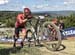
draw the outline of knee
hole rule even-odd
[[[22,35],[24,35],[25,37],[26,33],[26,29],[22,29]]]
[[[26,31],[24,29],[22,32],[23,37],[24,36],[26,35]]]

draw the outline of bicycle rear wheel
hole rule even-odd
[[[45,22],[43,25],[43,32],[42,30],[43,36],[46,38],[43,40],[43,44],[47,49],[55,51],[59,49],[62,41],[61,40],[61,34],[57,26],[51,22]],[[50,27],[54,29],[54,34],[51,29],[48,28],[48,25],[52,26]]]

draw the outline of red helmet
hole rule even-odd
[[[31,12],[29,8],[24,8],[24,12],[28,13],[32,13]]]

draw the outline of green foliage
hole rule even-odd
[[[4,46],[6,47],[0,47],[0,55],[43,55],[41,54],[45,52],[42,52],[42,51],[37,48],[39,47],[32,47],[30,48],[26,46],[24,48],[16,47],[17,48],[10,47],[12,48],[8,47]]]
[[[0,11],[0,22],[6,24],[7,27],[14,27],[16,17],[18,13],[19,13],[21,12],[10,11],[12,12],[8,11],[10,12],[6,11]]]
[[[71,27],[75,27],[75,14],[72,14],[68,16],[61,16],[57,17],[60,21],[60,19],[64,20],[65,28]]]
[[[10,12],[6,11],[0,11],[0,21],[1,23],[5,23],[6,25],[6,27],[14,27],[15,22],[16,20],[16,16],[19,15],[17,14],[22,12],[17,11],[8,11]],[[75,20],[75,14],[72,14],[68,16],[58,16],[56,17],[60,20],[61,19],[63,19],[65,24],[65,28],[70,27],[75,27],[75,22],[74,24]],[[51,21],[52,17],[48,16],[50,17],[46,17],[45,20],[47,21]],[[35,25],[36,24],[36,20],[34,19],[32,19],[32,24]],[[30,26],[30,24],[28,23],[25,25]],[[36,14],[36,16],[37,16],[37,15]]]

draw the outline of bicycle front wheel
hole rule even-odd
[[[35,38],[36,34],[34,32],[33,33],[31,29],[28,29],[27,32],[27,36],[26,34],[28,41],[29,45],[28,43],[29,48],[32,43],[35,47],[36,43],[36,36]]]
[[[61,34],[59,29],[56,25],[51,22],[45,22],[43,25],[43,32],[42,30],[43,34],[43,37],[46,39],[43,40],[43,44],[46,48],[50,50],[54,50],[54,51],[59,49],[61,44]],[[50,25],[50,29],[49,27]]]

